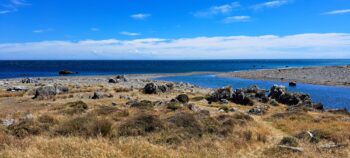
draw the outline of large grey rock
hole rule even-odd
[[[68,87],[63,86],[59,85],[55,85],[57,86],[45,86],[37,88],[35,92],[35,97],[34,95],[33,99],[47,99],[52,97],[58,94],[61,94],[68,93],[69,90]]]
[[[12,92],[19,91],[27,91],[30,89],[28,87],[22,86],[13,86],[15,87],[11,87],[6,90],[9,91],[14,91]]]

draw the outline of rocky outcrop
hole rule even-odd
[[[110,83],[114,83],[127,82],[128,81],[126,77],[124,76],[126,75],[118,75],[114,77],[109,79],[108,82]]]
[[[232,100],[232,96],[234,92],[231,86],[227,86],[227,87],[216,89],[215,91],[211,92],[211,94],[206,99],[209,103],[214,102],[218,102],[222,100],[222,99],[231,100]]]
[[[156,83],[150,82],[152,83],[147,83],[143,89],[143,92],[146,94],[151,94],[164,93],[169,91],[173,89],[173,84],[169,84],[157,85]]]
[[[21,83],[26,83],[27,84],[31,83],[35,83],[35,80],[34,80],[30,78],[25,78],[21,80]]]
[[[61,94],[68,93],[69,90],[68,87],[63,86],[59,85],[55,85],[57,86],[45,86],[37,88],[35,92],[35,97],[34,95],[33,99],[47,99],[52,97],[58,94]]]
[[[61,75],[65,75],[78,74],[78,72],[75,72],[67,70],[62,70],[58,72],[60,76]]]
[[[269,96],[273,99],[274,99],[280,103],[288,105],[288,106],[299,105],[309,106],[309,108],[312,104],[311,97],[307,94],[300,93],[296,93],[288,92],[286,88],[283,86],[273,85],[275,86],[271,87]]]

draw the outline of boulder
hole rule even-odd
[[[294,81],[290,82],[289,81],[289,86],[292,86],[293,87],[297,85],[298,84]]]
[[[173,84],[169,84],[169,83],[161,85],[158,85],[152,82],[151,83],[147,83],[143,89],[144,93],[147,94],[156,94],[161,92],[162,93],[168,92],[169,91],[173,89]]]
[[[247,105],[251,106],[254,105],[254,102],[251,97],[245,94],[244,92],[245,91],[241,89],[237,89],[233,95],[232,99],[234,103],[243,105]]]
[[[21,83],[26,83],[27,84],[36,82],[32,79],[28,78],[25,78],[21,80]]]
[[[266,109],[265,109],[261,107],[255,107],[251,109],[247,112],[250,114],[257,115],[262,115],[266,113]]]
[[[146,84],[143,90],[144,90],[144,93],[149,94],[156,94],[157,93],[157,89],[158,89],[156,84],[154,83],[150,83]]]
[[[69,90],[68,87],[63,86],[59,85],[55,85],[57,86],[45,86],[37,88],[35,92],[35,97],[34,95],[33,99],[46,99],[54,96],[58,94],[68,93]]]
[[[271,97],[273,99],[277,99],[283,94],[287,91],[285,87],[284,86],[274,85],[275,86],[271,87],[269,97]]]
[[[93,97],[92,95],[91,99],[100,99],[108,97],[110,98],[114,96],[110,94],[108,95],[100,91],[96,91],[95,93],[94,91]]]
[[[73,74],[77,74],[79,73],[67,70],[61,70],[60,72],[59,70],[59,75],[68,75]]]
[[[176,98],[179,102],[184,103],[188,103],[189,101],[189,97],[185,94],[181,94],[176,97]]]
[[[312,108],[316,110],[324,111],[324,105],[321,103],[314,103],[313,105],[312,103]]]
[[[231,100],[232,98],[233,93],[234,93],[231,86],[226,86],[228,87],[221,88],[216,90],[212,92],[211,92],[210,96],[205,99],[209,102],[218,102],[222,100],[222,99]]]
[[[28,87],[22,86],[13,86],[15,87],[11,87],[6,90],[9,91],[16,92],[19,91],[27,91],[30,89]]]
[[[109,79],[109,83],[115,83],[126,82],[127,81],[127,77],[126,79],[125,75],[118,75],[114,77]]]

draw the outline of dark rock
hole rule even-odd
[[[324,105],[321,103],[315,103],[313,104],[312,105],[313,109],[317,110],[324,111]]]
[[[232,87],[228,86],[223,88],[218,89],[211,93],[209,97],[208,97],[205,99],[209,102],[217,102],[221,101],[221,99],[231,100],[232,98],[233,92]]]
[[[77,74],[79,73],[67,70],[61,70],[60,72],[59,70],[59,75],[68,75],[73,74]]]
[[[277,99],[283,94],[287,91],[285,87],[283,86],[273,85],[275,86],[271,87],[269,97],[271,97],[273,99]]]
[[[114,77],[109,79],[109,83],[114,83],[127,82],[128,81],[126,77],[124,76],[126,75],[118,75]]]
[[[161,92],[163,93],[169,91],[169,90],[168,86],[164,85],[160,85],[156,87],[158,88],[157,89]]]
[[[34,95],[33,99],[47,99],[52,97],[58,94],[68,93],[69,90],[68,87],[63,86],[59,85],[55,85],[57,86],[46,86],[40,87],[36,89],[35,96]]]
[[[96,91],[95,93],[94,91],[93,97],[92,95],[91,99],[102,99],[107,97],[111,98],[109,97],[114,97],[112,95],[108,95],[100,91]]]
[[[146,85],[143,90],[144,90],[144,93],[149,94],[156,94],[157,92],[157,85],[154,83],[150,83],[146,84]]]
[[[25,78],[21,80],[22,83],[26,83],[27,84],[36,82],[32,79],[28,78]]]
[[[110,83],[118,83],[118,81],[116,79],[112,78],[107,81]]]
[[[251,97],[250,97],[244,93],[242,89],[237,89],[233,95],[232,99],[236,104],[247,105],[251,106],[254,105],[254,102]]]
[[[289,81],[289,86],[296,86],[298,84],[294,81],[290,82]]]
[[[188,103],[189,101],[189,97],[185,94],[181,94],[176,97],[176,98],[179,102],[184,103]]]

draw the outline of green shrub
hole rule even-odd
[[[167,104],[167,108],[171,110],[175,110],[180,109],[182,108],[182,104],[178,102],[171,102]]]

